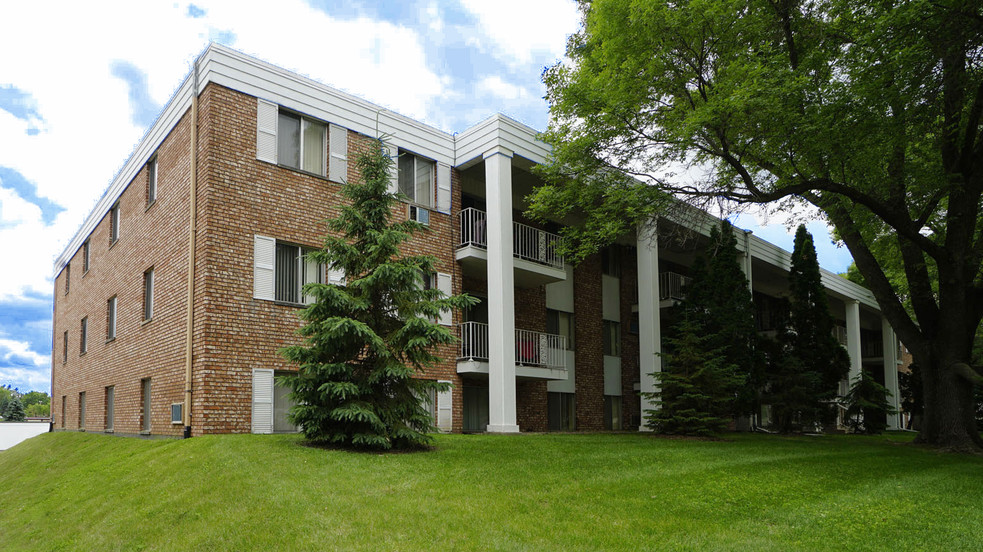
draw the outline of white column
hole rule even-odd
[[[645,412],[656,408],[655,402],[645,399],[644,393],[653,393],[657,391],[657,381],[651,374],[661,371],[661,329],[660,325],[658,240],[656,232],[656,219],[639,226],[637,241],[638,304],[639,326],[640,379],[641,405],[641,420],[640,431],[647,431],[645,424]]]
[[[516,420],[515,357],[513,245],[511,162],[512,151],[499,147],[484,154],[487,215],[487,263],[489,342],[489,422],[487,432],[519,432]]]
[[[898,347],[896,337],[892,327],[888,322],[886,318],[882,317],[882,335],[884,376],[885,386],[891,395],[888,399],[888,403],[892,406],[895,411],[899,410],[900,398],[899,392],[897,362],[897,353]],[[887,428],[891,430],[899,429],[899,414],[887,414]]]
[[[849,384],[852,385],[859,376],[861,372],[862,362],[859,300],[846,300],[846,319],[847,341],[847,351],[850,357]]]

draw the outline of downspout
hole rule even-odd
[[[185,395],[183,412],[184,438],[191,438],[191,422],[192,388],[194,305],[195,273],[196,225],[197,169],[198,107],[198,57],[194,62],[192,74],[191,139],[190,164],[190,209],[188,262],[187,300],[185,358]]]

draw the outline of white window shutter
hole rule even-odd
[[[303,284],[314,283],[319,283],[323,282],[322,274],[323,268],[320,264],[305,255],[303,262],[304,262],[304,279]],[[304,293],[303,296],[303,303],[308,305],[315,302],[315,297]]]
[[[348,155],[348,132],[346,128],[331,124],[329,126],[329,172],[328,176],[329,180],[336,182],[343,182],[347,180]]]
[[[449,214],[451,210],[451,168],[448,164],[439,163],[437,166],[437,187],[436,210],[440,212]]]
[[[252,376],[252,433],[268,434],[273,432],[273,405],[274,383],[274,371],[270,369],[254,369]]]
[[[452,276],[449,274],[441,273],[437,273],[437,289],[442,292],[445,296],[449,297],[453,294],[452,285]],[[451,310],[441,311],[439,319],[439,324],[449,326],[453,324],[453,313]]]
[[[398,148],[390,143],[384,143],[384,148],[385,154],[391,158],[392,162],[390,166],[390,174],[389,193],[398,193],[399,189],[398,182]]]
[[[277,157],[277,132],[278,108],[276,104],[261,99],[257,99],[257,151],[256,156],[258,160],[276,164],[278,162]]]
[[[342,286],[345,285],[345,274],[344,269],[340,268],[334,268],[328,267],[327,272],[327,283],[330,284]]]
[[[452,431],[452,424],[453,388],[437,393],[437,412],[436,425],[439,430],[443,432],[448,432]],[[446,381],[442,381],[439,383],[446,383],[450,384],[452,382]]]
[[[257,299],[274,300],[275,252],[275,248],[276,240],[272,238],[256,235],[254,237],[254,293],[253,297]]]

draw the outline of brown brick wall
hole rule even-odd
[[[184,368],[184,331],[185,327],[190,159],[190,116],[187,112],[157,150],[158,194],[155,204],[147,206],[147,170],[143,167],[120,197],[119,240],[110,246],[110,218],[108,211],[90,236],[90,268],[83,274],[83,255],[81,246],[71,259],[71,293],[64,295],[65,270],[55,280],[52,370],[52,394],[57,428],[78,429],[79,392],[86,392],[86,431],[102,431],[105,426],[105,387],[115,385],[114,428],[118,434],[135,434],[141,432],[141,378],[151,378],[151,433],[178,436],[183,427],[170,424],[170,403],[183,401]],[[154,314],[150,322],[143,321],[143,273],[153,266],[155,275]],[[117,295],[117,338],[107,342],[107,299]],[[88,350],[83,356],[79,351],[81,318],[88,316]],[[63,362],[64,330],[68,330],[69,353],[67,362]],[[61,420],[61,396],[66,396],[65,419]]]
[[[576,394],[575,398],[576,416],[576,430],[603,430],[603,350],[601,337],[602,333],[602,284],[600,254],[594,254],[574,268],[574,307],[576,319],[575,329],[576,355],[575,370]]]
[[[256,99],[211,83],[199,99],[198,229],[196,246],[192,434],[251,431],[252,369],[293,370],[277,353],[283,346],[298,343],[299,307],[253,298],[253,241],[256,234],[309,247],[318,247],[326,230],[323,220],[339,215],[341,185],[327,179],[256,160]],[[71,293],[64,295],[65,272],[56,278],[52,367],[54,414],[60,419],[61,396],[66,396],[65,428],[77,428],[79,392],[87,392],[86,430],[103,429],[105,386],[115,385],[115,432],[126,434],[140,433],[140,379],[152,379],[152,434],[178,436],[183,426],[170,424],[170,403],[183,402],[190,174],[190,114],[186,113],[158,150],[158,199],[153,206],[146,206],[146,169],[138,174],[121,196],[120,241],[109,247],[109,216],[105,217],[91,235],[90,272],[82,274],[81,250],[71,259]],[[575,269],[577,429],[594,431],[603,427],[603,361],[600,335],[602,306],[600,258],[594,255]],[[463,280],[454,255],[461,197],[460,173],[452,170],[453,215],[432,212],[430,231],[414,237],[403,249],[404,254],[434,254],[438,271],[453,274],[454,291],[485,292],[485,280]],[[622,299],[624,415],[627,421],[638,404],[631,387],[638,379],[637,337],[629,334],[635,262],[627,252],[623,257]],[[517,381],[517,420],[523,431],[547,430],[546,381]],[[515,288],[515,328],[545,331],[545,289]],[[441,347],[437,355],[445,360],[420,376],[453,382],[453,429],[463,428],[462,380],[456,373],[457,344]],[[143,272],[152,266],[155,271],[154,318],[149,322],[142,322]],[[375,142],[350,130],[348,179],[358,180],[354,159]],[[119,297],[117,339],[106,343],[106,301],[115,294]],[[79,355],[79,325],[85,315],[89,320],[89,347],[86,355]],[[69,361],[62,363],[63,331],[69,330]],[[397,218],[406,217],[404,205],[396,209]]]
[[[198,301],[201,335],[196,337],[195,388],[206,404],[196,404],[195,433],[251,431],[251,376],[253,368],[293,369],[277,352],[281,347],[300,342],[294,331],[300,326],[299,307],[253,299],[253,239],[256,234],[310,247],[318,247],[327,228],[322,221],[340,214],[341,185],[319,177],[256,160],[256,99],[215,85],[208,86],[208,99],[202,102],[203,121],[220,121],[208,126],[209,161],[202,177],[208,184],[202,189],[200,271],[203,286]],[[452,248],[456,218],[432,211],[430,231],[416,236],[402,249],[405,254],[429,254],[437,257],[436,270],[454,275],[455,289],[460,290],[460,279]],[[454,428],[461,429],[461,384],[456,373],[456,345],[442,346],[437,354],[445,360],[420,377],[452,381],[454,385]],[[367,137],[349,131],[348,180],[359,179],[354,163],[357,154],[375,143]],[[405,205],[395,209],[398,217],[405,218]]]
[[[637,321],[637,312],[633,313],[633,308],[637,306],[638,289],[637,272],[637,256],[636,249],[631,247],[621,247],[621,275],[620,304],[622,336],[622,355],[621,359],[622,373],[622,427],[626,430],[638,430],[638,424],[632,424],[633,419],[637,419],[639,415],[639,395],[634,386],[640,382],[639,368],[640,364],[639,349],[639,336],[631,330],[633,321]]]

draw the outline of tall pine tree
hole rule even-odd
[[[839,383],[850,371],[850,358],[832,333],[834,325],[821,275],[812,236],[802,224],[795,233],[795,244],[792,250],[792,261],[788,276],[790,296],[789,326],[787,335],[781,336],[783,354],[794,358],[775,358],[770,364],[769,385],[769,400],[783,397],[782,406],[787,412],[798,411],[797,420],[807,428],[817,423],[829,424],[836,414],[830,403],[836,396]],[[798,392],[805,383],[810,382],[807,395]],[[784,431],[791,429],[790,418],[780,427]],[[804,373],[796,375],[795,369]],[[797,391],[789,392],[793,386]]]
[[[736,239],[733,227],[728,220],[721,220],[720,226],[711,228],[708,245],[702,258],[697,258],[692,267],[692,284],[687,287],[684,308],[689,316],[693,318],[703,335],[709,336],[708,347],[722,352],[725,364],[732,367],[740,382],[737,388],[737,400],[733,402],[736,414],[746,414],[755,410],[757,403],[757,389],[762,379],[759,358],[755,352],[757,336],[754,319],[754,308],[747,278],[740,266]]]
[[[324,249],[311,253],[309,258],[346,274],[345,285],[307,284],[303,291],[316,299],[301,315],[306,323],[300,331],[305,343],[283,349],[283,355],[299,367],[297,373],[281,378],[291,389],[296,405],[290,410],[289,419],[300,427],[308,441],[363,449],[418,448],[429,444],[434,421],[422,400],[447,387],[432,380],[414,377],[439,362],[433,351],[437,345],[455,342],[452,332],[434,322],[444,310],[465,308],[475,301],[465,295],[448,297],[423,282],[434,273],[435,258],[428,256],[402,256],[399,247],[413,234],[427,228],[416,221],[392,222],[393,210],[400,199],[388,190],[392,160],[383,153],[381,141],[368,152],[360,155],[356,162],[362,180],[347,182],[342,192],[347,201],[339,217],[328,221],[328,228],[337,235],[324,238]]]

